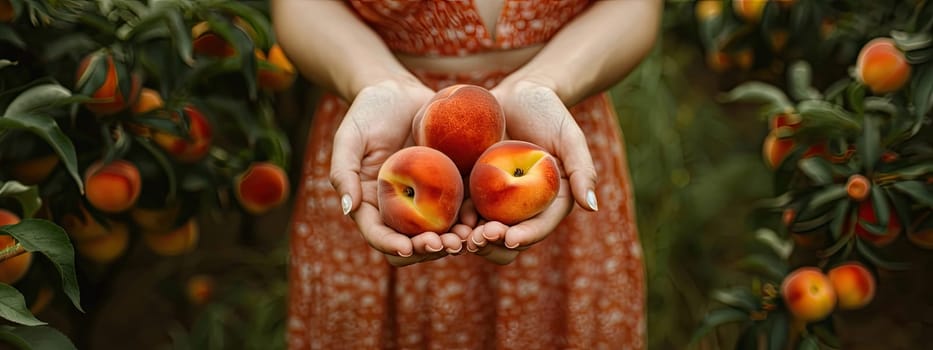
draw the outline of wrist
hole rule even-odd
[[[388,72],[384,71],[378,72],[361,71],[352,78],[346,80],[345,86],[338,87],[338,93],[348,101],[352,101],[365,89],[371,87],[386,87],[395,89],[416,91],[419,90],[430,90],[416,77],[409,72]]]

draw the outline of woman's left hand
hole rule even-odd
[[[561,168],[560,188],[556,198],[549,207],[534,217],[511,226],[493,221],[483,223],[467,204],[461,218],[468,217],[472,221],[453,230],[466,241],[468,250],[498,264],[507,264],[513,261],[521,251],[546,238],[571,211],[574,201],[586,210],[596,211],[598,207],[595,192],[596,177],[595,168],[583,133],[554,89],[543,82],[524,80],[511,81],[507,79],[491,90],[502,106],[506,116],[506,132],[508,138],[535,143],[556,157]],[[474,226],[471,231],[468,226]]]

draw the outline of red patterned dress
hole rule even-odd
[[[349,105],[333,95],[326,95],[314,114],[305,157],[303,178],[297,190],[291,226],[290,287],[288,318],[288,345],[293,349],[644,349],[645,324],[644,271],[635,218],[634,203],[621,133],[615,112],[605,93],[589,98],[570,109],[586,135],[599,177],[597,193],[601,210],[593,214],[576,207],[553,234],[521,254],[510,265],[498,266],[470,253],[400,268],[391,267],[380,253],[369,247],[350,218],[341,214],[338,195],[328,181],[333,136]],[[515,48],[545,42],[564,24],[587,7],[587,1],[506,1],[496,25],[496,39],[491,39],[471,1],[350,1],[350,6],[397,52],[431,55],[461,55],[499,49]],[[415,72],[430,88],[437,89],[456,83],[470,83],[492,88],[504,74],[462,74],[440,75]]]

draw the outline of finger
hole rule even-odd
[[[513,248],[526,247],[542,240],[550,234],[568,214],[573,209],[573,202],[570,196],[568,181],[561,181],[561,187],[555,200],[547,209],[531,219],[522,222],[508,228],[504,235],[503,244],[508,248]]]
[[[362,193],[360,182],[360,174],[364,153],[364,145],[358,129],[351,124],[343,123],[338,129],[335,135],[331,160],[330,182],[340,196],[341,200],[341,208],[344,215],[348,214],[356,208],[361,201]]]
[[[476,252],[480,248],[486,245],[485,237],[483,237],[483,232],[485,229],[485,224],[476,227],[471,231],[467,240],[468,250],[471,252]]]
[[[466,199],[461,206],[460,215],[460,222],[470,227],[476,227],[478,222],[479,217],[474,205],[471,199]]]
[[[413,246],[415,254],[428,254],[442,251],[445,247],[439,235],[433,232],[426,232],[410,238]]]
[[[353,218],[361,232],[364,239],[375,249],[385,254],[406,257],[412,256],[414,252],[414,247],[410,238],[395,231],[384,225],[381,216],[376,208],[370,204],[365,203],[352,213]]]
[[[447,253],[442,251],[442,252],[433,253],[429,254],[419,254],[407,257],[402,257],[395,255],[386,255],[387,261],[393,266],[397,267],[401,267],[423,262],[435,260],[443,257],[448,255]]]
[[[463,249],[464,245],[463,241],[457,234],[450,233],[440,235],[440,238],[444,247],[444,251],[449,254],[459,254]]]
[[[509,227],[501,222],[494,221],[490,221],[483,225],[485,229],[481,233],[482,238],[487,242],[499,242],[504,238]]]
[[[505,248],[497,245],[489,245],[478,250],[476,254],[484,257],[488,261],[501,265],[505,265],[510,263],[516,259],[520,251]]]
[[[569,114],[562,121],[560,142],[556,155],[561,161],[570,183],[570,188],[574,199],[582,208],[592,211],[598,211],[598,204],[595,192],[597,177],[594,164],[586,142],[585,136],[577,124]]]
[[[455,224],[451,229],[451,233],[455,234],[461,241],[465,241],[469,240],[471,234],[474,228],[463,224]]]

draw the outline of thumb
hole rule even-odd
[[[595,192],[597,177],[594,164],[584,134],[572,118],[565,124],[560,141],[558,157],[561,161],[568,177],[573,198],[582,208],[592,211],[598,211],[598,203]]]
[[[345,216],[353,211],[359,206],[362,196],[360,173],[364,150],[362,141],[359,136],[358,130],[348,129],[341,125],[335,135],[331,160],[330,181],[340,197],[341,210]]]

